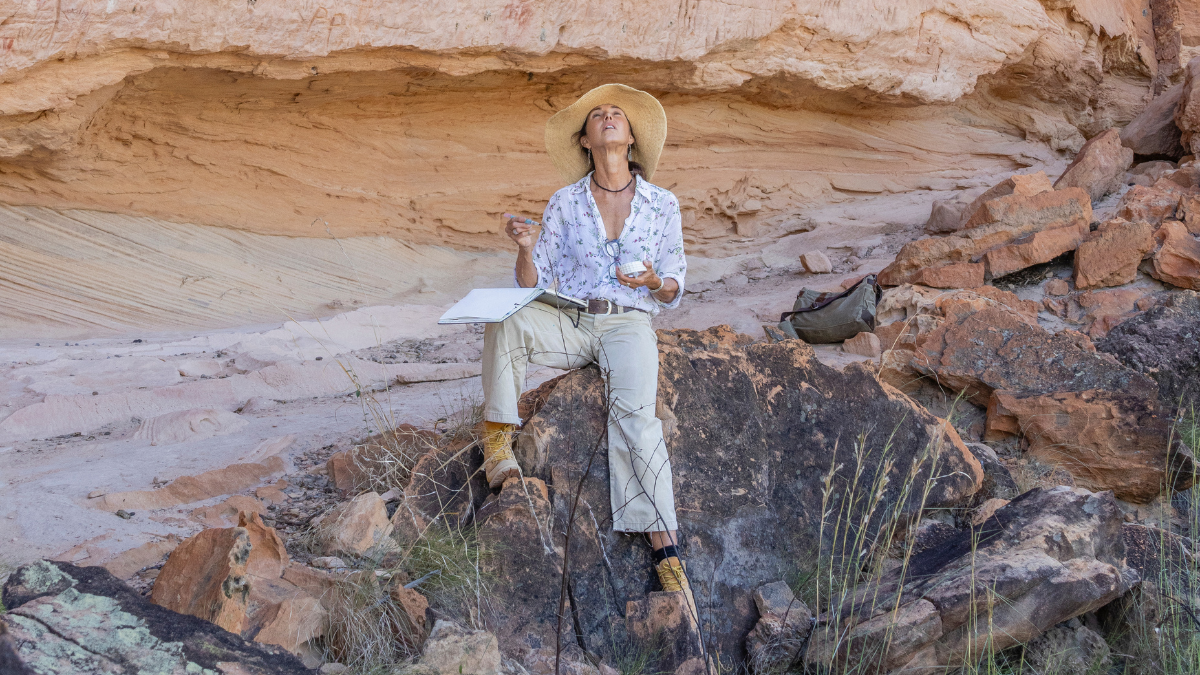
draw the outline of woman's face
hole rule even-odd
[[[586,135],[580,139],[580,143],[584,148],[593,149],[601,147],[617,148],[624,149],[634,142],[629,122],[624,113],[617,105],[603,104],[591,110],[588,116],[586,124]]]

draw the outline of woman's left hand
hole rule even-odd
[[[644,286],[650,289],[662,290],[664,282],[654,271],[652,262],[648,260],[642,262],[646,266],[646,271],[636,276],[626,276],[618,269],[616,272],[619,283],[622,285],[632,289],[636,289]]]

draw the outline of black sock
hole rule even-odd
[[[679,558],[676,545],[669,545],[662,548],[652,550],[652,557],[653,561],[656,566],[669,557],[674,557]]]

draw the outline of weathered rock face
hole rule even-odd
[[[542,120],[580,91],[602,81],[618,80],[679,98],[666,101],[676,155],[666,157],[665,172],[676,174],[690,229],[708,234],[766,226],[817,194],[879,187],[877,176],[887,172],[889,186],[918,185],[908,145],[921,136],[948,162],[970,172],[977,162],[955,160],[951,144],[989,164],[997,152],[1022,163],[1046,148],[1078,150],[1085,138],[1133,117],[1155,70],[1153,17],[1130,4],[1073,2],[1051,9],[1031,0],[1000,9],[984,1],[897,4],[884,14],[806,0],[796,5],[766,2],[692,9],[670,1],[644,7],[639,22],[612,22],[617,5],[599,3],[581,14],[572,3],[550,0],[505,10],[461,6],[434,17],[426,7],[363,3],[301,11],[257,3],[236,10],[171,1],[147,7],[115,6],[109,10],[21,6],[0,30],[7,59],[0,68],[0,157],[19,173],[4,172],[0,200],[154,215],[176,220],[307,236],[314,218],[326,218],[334,235],[396,233],[409,240],[475,244],[500,241],[485,217],[507,208],[537,211],[558,180],[539,152]],[[830,147],[854,148],[841,159],[886,145],[889,169],[866,157],[847,172],[802,171],[764,168],[823,164]],[[936,105],[913,112],[908,102],[948,104],[966,97],[961,107],[1016,134],[970,129]],[[773,141],[796,139],[771,163],[761,142],[739,161],[719,147],[760,138],[765,130]],[[850,126],[825,114],[863,106],[873,111]],[[876,121],[890,118],[909,129],[893,133]],[[756,185],[738,186],[753,171]],[[883,133],[894,143],[869,142]]]
[[[1154,254],[1151,275],[1160,280],[1180,288],[1200,290],[1200,243],[1192,236],[1183,223],[1176,221],[1166,221],[1154,235],[1159,245]]]
[[[1145,255],[1154,248],[1153,230],[1149,224],[1143,221],[1132,223],[1120,220],[1104,222],[1097,232],[1089,236],[1080,244],[1075,256],[1075,287],[1080,289],[1121,285],[1135,280],[1138,267]]]
[[[246,567],[252,549],[248,532],[244,527],[205,530],[181,543],[173,552],[161,571],[154,587],[151,599],[156,604],[176,612],[193,615],[211,622],[231,632],[240,632],[246,625],[249,585],[246,575]]]
[[[216,672],[242,672],[257,675],[298,673],[306,670],[302,663],[280,648],[247,642],[208,621],[153,605],[100,567],[81,568],[65,563],[41,562],[19,568],[4,586],[3,601],[7,611],[0,623],[6,625],[16,657],[32,672],[128,672],[191,673],[204,668]],[[4,646],[0,643],[0,671],[21,673],[4,662]]]
[[[1001,9],[983,0],[897,1],[880,13],[812,0],[703,6],[661,1],[644,6],[639,21],[611,21],[628,9],[610,0],[580,8],[562,0],[536,0],[509,7],[383,5],[353,0],[337,7],[285,8],[259,3],[237,8],[169,0],[149,6],[20,5],[0,28],[0,223],[18,281],[0,289],[1,331],[72,337],[97,325],[117,331],[142,330],[147,319],[173,330],[329,314],[331,303],[381,303],[424,290],[470,287],[456,272],[469,264],[493,282],[503,278],[511,246],[499,231],[502,211],[537,216],[561,181],[541,150],[544,120],[595,84],[619,80],[660,96],[668,114],[670,140],[655,181],[679,195],[689,254],[717,257],[760,247],[808,227],[810,207],[865,195],[972,188],[1015,167],[1054,166],[1092,137],[1137,115],[1156,71],[1156,10],[1113,0],[1020,0]],[[154,293],[105,293],[116,280]],[[351,283],[343,273],[347,251],[359,273]],[[203,261],[193,254],[198,236],[208,248]],[[420,274],[392,273],[411,264]]]
[[[1194,469],[1190,452],[1171,433],[1168,417],[1158,400],[1158,387],[1152,379],[1097,351],[1088,337],[1070,330],[1051,335],[1028,317],[999,303],[970,302],[971,292],[961,291],[936,303],[944,318],[929,331],[912,337],[911,346],[884,355],[882,377],[900,384],[914,372],[926,376],[987,410],[985,440],[1022,437],[1032,455],[1070,472],[1076,484],[1094,490],[1114,490],[1119,498],[1146,503],[1165,490],[1190,487]]]
[[[1186,408],[1200,401],[1200,295],[1193,292],[1173,294],[1167,302],[1117,326],[1102,340],[1096,344],[1097,350],[1111,354],[1128,367],[1153,378],[1158,384],[1158,393],[1164,409],[1169,412],[1181,405]]]
[[[745,637],[757,620],[752,594],[762,584],[780,579],[800,560],[810,560],[818,549],[824,482],[830,476],[830,498],[872,484],[887,465],[889,480],[880,509],[906,517],[915,516],[920,496],[910,494],[899,504],[901,489],[915,461],[916,481],[923,486],[937,453],[937,480],[926,505],[965,503],[978,488],[983,472],[954,430],[897,391],[878,382],[867,369],[850,365],[844,373],[822,365],[803,341],[753,345],[724,326],[704,331],[660,332],[659,416],[671,455],[682,545],[705,633],[722,654],[742,655]],[[611,625],[627,602],[659,589],[652,578],[649,550],[641,537],[612,533],[601,380],[595,369],[583,369],[563,378],[519,436],[518,455],[524,469],[551,485],[557,533],[562,531],[578,497],[567,554],[572,608],[588,648],[606,656],[612,651]],[[893,462],[866,460],[858,479],[854,447],[864,433],[862,450],[879,459],[886,453]],[[533,540],[524,546],[540,551],[542,546]],[[521,612],[541,612],[540,605]]]
[[[393,525],[389,520],[385,504],[378,493],[367,492],[339,505],[327,514],[316,527],[317,535],[322,549],[326,555],[362,555],[374,548],[388,543],[387,539],[393,530]]]
[[[931,280],[943,287],[973,287],[981,284],[985,276],[995,278],[1049,260],[1075,248],[1087,236],[1092,215],[1091,198],[1081,188],[1071,187],[1060,190],[1045,190],[1034,180],[1026,179],[1014,184],[1015,176],[988,191],[1002,196],[991,197],[986,193],[976,200],[978,206],[961,230],[951,235],[918,240],[905,245],[896,256],[896,260],[879,273],[879,283],[892,286],[908,283],[930,284]],[[947,277],[945,286],[938,280],[943,276]]]
[[[1120,134],[1116,129],[1110,129],[1091,138],[1080,150],[1072,162],[1054,184],[1055,188],[1077,187],[1085,190],[1094,202],[1122,186],[1125,171],[1133,163],[1134,151],[1122,146]]]
[[[1138,573],[1126,567],[1121,512],[1111,494],[1060,487],[1049,490],[1034,489],[1015,499],[980,526],[961,533],[937,547],[922,552],[877,582],[855,589],[815,632],[805,658],[811,664],[849,664],[868,672],[962,666],[972,662],[987,650],[1000,650],[1035,638],[1056,624],[1098,608],[1119,597],[1138,582]]]
[[[1180,131],[1175,122],[1175,114],[1183,94],[1183,82],[1171,87],[1156,97],[1127,125],[1121,131],[1121,142],[1137,155],[1162,155],[1174,158],[1179,158],[1186,154],[1180,143]]]

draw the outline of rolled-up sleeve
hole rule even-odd
[[[534,287],[541,288],[554,288],[556,275],[552,271],[557,264],[556,253],[560,248],[558,240],[559,236],[561,209],[557,207],[558,195],[556,194],[549,202],[543,214],[542,228],[533,251],[533,260],[538,277]],[[514,267],[514,287],[521,287]]]
[[[652,294],[650,296],[662,309],[672,309],[678,307],[683,297],[686,271],[686,258],[684,254],[680,207],[677,199],[672,195],[664,205],[662,216],[665,220],[658,250],[658,257],[655,263],[655,271],[661,279],[674,279],[680,286],[672,302],[664,303]]]

